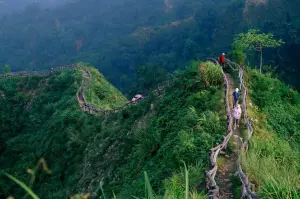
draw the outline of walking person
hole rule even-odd
[[[233,105],[233,109],[235,107],[238,102],[239,98],[240,95],[239,90],[237,87],[233,93],[232,92]]]
[[[241,104],[237,104],[233,109],[233,113],[234,125],[234,130],[235,130],[237,126],[239,129],[239,122],[241,118],[242,112],[240,105]]]
[[[225,55],[225,53],[221,53],[223,54],[219,57],[219,64],[223,67],[224,67],[226,58]]]

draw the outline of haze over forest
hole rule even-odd
[[[31,5],[24,11],[13,14],[5,14],[0,20],[1,25],[0,30],[1,35],[0,40],[1,44],[0,49],[1,54],[0,65],[10,64],[12,71],[25,70],[40,70],[62,65],[83,61],[91,63],[100,69],[107,77],[111,81],[120,88],[125,89],[132,87],[128,81],[136,74],[136,67],[143,65],[154,65],[162,67],[168,71],[174,70],[187,63],[190,59],[212,57],[216,57],[222,52],[229,53],[234,36],[239,33],[245,32],[250,28],[256,28],[264,32],[272,32],[276,37],[284,40],[287,44],[279,49],[272,49],[265,52],[264,61],[265,65],[279,66],[279,72],[287,74],[281,76],[294,85],[299,85],[295,78],[299,71],[297,59],[299,48],[299,17],[298,2],[293,0],[271,2],[267,1],[221,0],[206,1],[184,0],[153,0],[147,1],[125,0],[98,1],[94,0],[76,1],[62,5],[60,5],[69,1],[48,1]],[[0,5],[8,12],[36,1],[16,1],[5,1]],[[257,53],[248,54],[248,62],[253,65],[258,65]],[[52,8],[41,7],[40,5],[51,6]],[[60,6],[53,8],[54,4]]]
[[[219,194],[220,199],[240,199],[245,192],[252,192],[261,198],[300,199],[300,94],[296,91],[300,89],[300,0],[294,0],[0,0],[0,199],[31,197],[50,199],[71,198],[92,199],[115,198],[119,199],[136,198],[199,199],[216,198],[208,195]],[[226,54],[227,62],[219,64],[211,58],[217,59],[222,53]]]

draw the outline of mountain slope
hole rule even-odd
[[[172,80],[172,86],[166,89],[164,95],[160,96],[152,95],[135,105],[129,106],[116,113],[111,113],[105,117],[104,115],[89,115],[81,110],[76,99],[76,94],[85,75],[80,67],[77,71],[66,70],[49,77],[36,77],[5,79],[0,82],[4,96],[1,100],[1,111],[2,118],[1,139],[6,143],[6,147],[0,152],[1,171],[9,173],[30,185],[31,174],[26,174],[27,169],[34,168],[36,162],[41,158],[45,159],[52,174],[48,175],[41,170],[35,170],[36,178],[31,188],[42,198],[57,198],[68,197],[76,193],[91,193],[93,198],[97,198],[101,195],[100,182],[103,186],[106,194],[111,196],[113,190],[119,198],[129,198],[133,195],[139,197],[144,197],[144,188],[143,171],[147,171],[154,190],[158,195],[163,195],[166,189],[172,197],[179,198],[184,195],[184,175],[179,170],[183,165],[182,160],[187,163],[190,173],[189,179],[191,187],[196,187],[204,178],[203,173],[208,164],[208,150],[221,140],[225,132],[225,125],[223,105],[222,75],[213,80],[209,75],[212,64],[204,67],[209,72],[201,74],[200,62],[194,62],[188,69]],[[25,194],[17,185],[5,178],[1,178],[1,197],[11,196],[20,197]],[[202,187],[199,192],[194,191],[194,198],[205,196],[201,193]],[[98,85],[95,78],[92,85],[111,87],[102,83]],[[111,96],[119,95],[117,90],[112,89]],[[211,70],[216,70],[220,74],[218,67],[214,66]],[[120,103],[126,98],[119,96]],[[94,69],[90,69],[95,76]]]
[[[6,146],[0,151],[0,170],[13,174],[25,182],[29,182],[30,175],[26,173],[26,169],[33,168],[35,164],[40,158],[44,157],[52,171],[53,175],[48,176],[36,171],[39,176],[36,183],[32,185],[34,190],[37,187],[42,198],[46,197],[46,192],[50,191],[54,194],[47,196],[50,198],[60,198],[64,195],[68,195],[72,193],[72,186],[66,186],[67,183],[73,184],[77,181],[73,174],[79,171],[77,166],[81,161],[83,152],[90,136],[101,129],[101,125],[99,117],[90,116],[82,112],[79,107],[75,96],[82,80],[82,73],[78,70],[64,70],[52,76],[39,77],[41,76],[18,77],[0,80],[0,88],[2,95],[0,99],[1,109],[1,122],[0,136]],[[2,197],[12,194],[17,196],[23,193],[8,181],[4,182],[1,176],[1,185],[0,192]],[[117,92],[113,95],[120,95],[120,99],[126,99]],[[46,184],[42,183],[47,178]],[[54,191],[51,187],[55,189],[61,191]]]
[[[255,70],[248,70],[246,78],[250,89],[250,95],[248,101],[248,112],[254,127],[254,136],[251,140],[249,150],[247,154],[242,154],[242,164],[246,172],[249,176],[249,180],[255,184],[256,190],[261,197],[266,198],[290,199],[295,198],[300,198],[300,164],[299,157],[300,153],[299,149],[300,131],[300,95],[295,91],[285,85],[277,79],[271,77],[270,74],[264,75]]]

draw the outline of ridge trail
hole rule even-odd
[[[252,184],[249,180],[247,175],[244,172],[240,160],[239,154],[247,151],[248,145],[248,141],[243,142],[242,130],[246,130],[248,134],[248,139],[253,135],[253,129],[247,115],[247,107],[246,102],[247,92],[247,88],[244,83],[243,76],[244,78],[244,70],[237,64],[229,60],[225,63],[235,72],[239,73],[239,85],[241,96],[239,102],[241,105],[244,117],[244,122],[234,130],[233,127],[233,113],[232,115],[233,106],[231,96],[235,88],[238,87],[230,74],[225,73],[222,67],[221,68],[223,76],[223,80],[225,91],[224,101],[225,105],[227,122],[226,128],[227,130],[227,134],[224,138],[222,143],[211,149],[210,156],[211,169],[206,172],[207,182],[207,187],[210,199],[230,199],[239,198],[240,196],[237,191],[237,181],[242,182],[242,198],[246,197],[258,199],[259,197],[254,193]],[[218,60],[211,58],[207,59],[207,60],[219,65]],[[226,150],[229,142],[230,142],[230,150]]]
[[[240,149],[241,127],[239,127],[234,130],[233,131],[233,135],[230,140],[231,142],[232,140],[233,147],[233,151],[225,154],[224,159],[224,164],[223,162],[216,176],[216,181],[219,186],[220,190],[219,197],[221,199],[232,199],[236,198],[233,191],[234,189],[232,180],[235,178],[234,175],[235,174],[237,170],[236,166],[238,161],[238,154]],[[235,83],[233,79],[230,75],[226,73],[226,75],[228,82],[228,86],[229,90],[228,95],[227,97],[230,105],[230,109],[233,106],[231,98],[232,93],[236,87]]]

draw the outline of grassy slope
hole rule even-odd
[[[129,198],[133,195],[140,197],[144,196],[144,188],[143,171],[147,171],[153,188],[158,195],[163,195],[166,189],[168,191],[170,198],[182,198],[184,191],[184,180],[182,171],[183,159],[189,166],[191,187],[195,187],[203,178],[203,172],[208,163],[208,150],[221,140],[225,132],[225,126],[222,97],[222,88],[220,84],[222,78],[215,82],[216,86],[205,87],[203,78],[199,76],[199,61],[182,74],[181,78],[176,79],[173,86],[167,90],[166,95],[161,98],[152,97],[117,114],[110,115],[103,124],[103,130],[94,136],[85,153],[85,160],[82,166],[83,170],[78,186],[81,192],[91,192],[95,195],[100,195],[99,182],[103,181],[106,194],[111,195],[113,190],[119,198]],[[193,198],[200,197],[196,193]]]
[[[255,71],[250,70],[247,77],[250,90],[250,97],[248,105],[249,116],[253,119],[253,123],[255,128],[254,136],[251,142],[250,149],[247,155],[243,157],[243,164],[250,178],[258,187],[258,193],[264,198],[292,199],[300,198],[300,151],[299,153],[300,145],[299,143],[300,139],[300,95],[276,79],[272,78],[268,75],[262,75]]]
[[[95,107],[101,108],[107,110],[118,107],[122,105],[127,102],[127,100],[122,94],[119,90],[118,90],[106,80],[104,76],[96,69],[85,64],[81,63],[77,65],[84,67],[85,71],[89,71],[91,77],[87,77],[86,75],[83,76],[83,80],[82,85],[85,92],[87,102],[94,106]]]
[[[203,179],[203,172],[208,163],[208,150],[220,142],[225,132],[225,121],[223,108],[221,79],[206,86],[203,78],[199,73],[199,63],[193,63],[191,67],[182,73],[181,77],[174,80],[174,86],[168,89],[166,95],[161,98],[151,97],[118,113],[111,114],[108,118],[88,115],[80,111],[75,96],[81,82],[81,72],[66,71],[50,78],[45,86],[38,86],[42,78],[36,77],[25,79],[3,80],[0,84],[0,88],[5,94],[5,98],[0,98],[2,124],[1,137],[7,144],[6,149],[0,153],[0,169],[12,174],[28,184],[31,176],[26,173],[26,169],[34,167],[36,162],[43,156],[46,160],[49,167],[52,171],[52,175],[47,175],[40,169],[32,189],[42,198],[62,198],[78,192],[84,193],[91,192],[95,198],[101,194],[99,183],[103,181],[106,194],[111,195],[113,190],[119,198],[129,198],[133,195],[144,197],[144,182],[141,171],[147,171],[154,190],[158,195],[162,195],[166,189],[171,198],[182,198],[185,190],[183,173],[181,169],[183,165],[182,160],[188,163],[190,186],[193,187]],[[12,182],[6,178],[0,178],[0,195],[7,197],[10,193],[19,198],[24,195],[24,191]],[[203,194],[194,193],[192,198],[204,198]],[[30,90],[36,90],[34,97],[27,97]],[[26,110],[25,105],[32,100],[31,107]],[[210,80],[209,76],[206,81]]]

